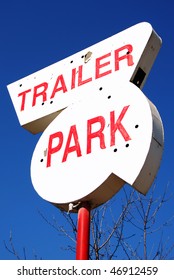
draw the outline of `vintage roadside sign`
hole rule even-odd
[[[75,102],[75,100],[85,95],[90,95],[93,99],[93,93],[90,89],[95,83],[104,79],[108,76],[115,76],[115,85],[121,80],[131,81],[141,89],[145,82],[157,55],[161,45],[161,40],[149,23],[143,22],[129,28],[107,39],[85,49],[73,55],[43,69],[13,83],[7,86],[21,126],[33,133],[42,132],[61,111],[63,109]]]
[[[163,125],[157,109],[153,103],[147,99],[141,90],[145,82],[161,46],[161,40],[149,23],[143,22],[125,30],[107,39],[41,70],[16,82],[9,85],[8,89],[21,126],[33,133],[43,132],[34,151],[31,163],[31,178],[34,188],[41,197],[67,212],[70,204],[76,205],[81,202],[89,201],[91,209],[105,202],[118,192],[126,182],[141,193],[146,194],[153,182],[158,170],[163,152],[164,138]],[[72,207],[73,212],[78,210]]]

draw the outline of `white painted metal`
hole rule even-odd
[[[81,201],[89,201],[92,208],[96,207],[111,198],[126,183],[128,183],[140,192],[146,194],[152,183],[159,167],[163,149],[163,145],[164,139],[162,122],[156,107],[148,100],[138,87],[129,82],[119,83],[115,84],[116,75],[108,75],[100,81],[96,81],[95,85],[91,85],[90,91],[91,96],[87,96],[65,109],[46,129],[43,133],[34,151],[31,164],[31,176],[33,185],[35,189],[42,198],[67,211],[69,203],[75,204]],[[49,144],[52,136],[53,141]]]
[[[43,69],[13,83],[7,86],[21,126],[33,133],[37,133],[43,131],[60,112],[65,108],[76,101],[75,100],[90,94],[93,99],[93,91],[90,91],[91,86],[103,81],[108,76],[115,76],[115,87],[119,81],[131,81],[140,88],[142,88],[158,53],[161,45],[161,40],[149,23],[143,22],[129,28],[111,37],[85,49],[73,55]]]

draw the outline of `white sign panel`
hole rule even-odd
[[[143,22],[125,30],[105,40],[87,48],[73,55],[9,85],[8,89],[20,123],[26,129],[33,133],[37,133],[43,131],[62,110],[83,96],[88,95],[93,97],[93,91],[90,90],[92,85],[102,83],[105,78],[110,76],[114,76],[115,82],[115,87],[119,81],[131,81],[140,88],[142,88],[156,57],[161,45],[161,40],[149,23]]]
[[[148,191],[156,175],[161,159],[163,147],[163,129],[161,120],[158,112],[156,108],[145,96],[138,87],[129,82],[120,83],[115,84],[115,76],[109,75],[104,79],[96,82],[91,93],[94,97],[87,96],[67,108],[51,123],[43,133],[34,151],[31,164],[31,175],[33,186],[40,196],[46,200],[67,211],[70,203],[77,203],[81,201],[89,201],[92,209],[111,198],[125,183],[128,183],[140,192],[144,194]]]

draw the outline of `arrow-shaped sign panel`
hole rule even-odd
[[[142,88],[158,53],[161,45],[161,39],[155,32],[149,23],[143,22],[129,28],[111,37],[85,49],[73,55],[43,69],[13,83],[7,86],[21,126],[34,133],[42,132],[60,112],[82,96],[89,95],[93,98],[93,91],[90,91],[91,85],[95,85],[99,81],[103,81],[107,76],[115,76],[115,85],[121,81],[130,81],[140,88]]]

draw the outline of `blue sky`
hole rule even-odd
[[[169,192],[173,193],[174,179],[174,147],[173,140],[174,112],[173,105],[174,101],[173,92],[174,34],[173,30],[174,24],[174,19],[173,15],[174,5],[172,0],[162,1],[116,1],[112,0],[66,1],[46,0],[12,1],[7,0],[0,4],[0,100],[1,134],[0,142],[1,152],[1,158],[0,173],[1,177],[0,198],[0,259],[15,259],[5,248],[3,243],[4,239],[8,243],[10,232],[12,231],[14,243],[17,251],[22,255],[22,247],[26,248],[28,258],[32,258],[36,252],[38,258],[49,259],[62,259],[72,258],[76,256],[59,248],[66,245],[66,240],[57,234],[38,214],[38,210],[51,219],[55,217],[63,226],[64,220],[56,208],[38,196],[31,183],[30,174],[30,161],[39,136],[31,134],[20,126],[6,86],[11,83],[64,58],[117,33],[137,23],[145,21],[150,23],[163,40],[163,44],[145,85],[143,91],[156,106],[162,118],[165,132],[165,147],[160,169],[157,178],[157,184],[159,195],[163,192],[165,185],[170,182]],[[170,202],[162,215],[170,217],[174,212],[172,203]],[[170,227],[168,235],[172,236],[174,227]]]

